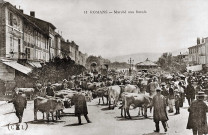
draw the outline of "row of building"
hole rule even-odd
[[[16,72],[20,72],[24,74],[28,74],[32,69],[32,67],[41,67],[42,63],[47,62],[57,56],[62,57],[68,56],[78,64],[85,66],[87,57],[87,54],[79,51],[79,46],[73,41],[65,40],[62,35],[58,33],[55,26],[51,23],[41,19],[35,17],[35,12],[33,11],[30,12],[30,15],[24,14],[24,11],[22,9],[18,9],[10,3],[3,0],[0,0],[0,80],[9,81],[14,80]]]

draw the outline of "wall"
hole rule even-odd
[[[0,3],[0,8],[1,6],[0,11],[0,57],[5,57],[6,53],[6,48],[5,44],[6,40],[5,33],[6,35],[5,19],[5,15],[6,11],[5,13],[5,7],[3,6],[2,8],[2,3]]]
[[[0,79],[6,81],[10,81],[14,80],[15,76],[15,69],[14,69],[10,67],[5,65],[4,63],[0,62],[0,70],[1,68],[0,73]]]
[[[18,59],[19,57],[19,53],[22,49],[23,39],[23,22],[21,17],[12,10],[10,8],[6,8],[5,12],[6,18],[6,50],[6,57],[12,58],[14,59]],[[11,52],[15,53],[12,56]]]

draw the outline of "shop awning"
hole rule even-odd
[[[31,66],[39,68],[42,67],[40,63],[38,62],[28,62]]]
[[[2,61],[2,63],[3,63],[10,67],[14,68],[14,69],[19,71],[25,74],[27,74],[31,72],[32,70],[32,69],[27,67],[20,64],[15,61],[5,60],[7,61]]]

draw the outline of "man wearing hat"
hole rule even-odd
[[[165,132],[167,132],[167,125],[166,127],[167,123],[166,123],[168,120],[168,118],[166,110],[166,100],[164,96],[162,95],[161,94],[161,90],[158,86],[158,88],[156,88],[156,94],[153,98],[152,105],[154,107],[153,112],[153,121],[154,119],[156,129],[155,132],[159,132],[160,131],[159,126],[159,122],[161,121],[164,128]]]
[[[84,115],[85,118],[88,123],[92,123],[91,122],[88,117],[87,115],[88,113],[87,105],[85,97],[81,92],[81,88],[79,88],[75,89],[79,92],[73,96],[71,101],[72,105],[75,105],[75,114],[78,118],[79,125],[83,124],[81,122],[81,115]]]
[[[20,124],[22,121],[22,120],[24,109],[26,109],[27,103],[26,95],[22,93],[24,92],[21,90],[20,89],[16,95],[15,93],[15,97],[11,100],[13,101],[8,101],[10,102],[8,103],[13,102],[14,107],[16,112],[16,116],[18,117],[19,121]]]
[[[175,95],[175,107],[176,111],[175,115],[178,114],[180,114],[180,96],[179,91],[180,90],[176,89],[173,91],[175,92],[174,97]]]
[[[208,107],[204,102],[204,100],[203,102],[205,96],[204,92],[200,91],[199,91],[197,95],[196,94],[197,100],[193,101],[190,106],[188,110],[189,112],[189,116],[187,125],[187,129],[192,129],[193,133],[193,135],[197,135],[198,132],[198,135],[206,134],[208,133],[208,129],[206,113],[208,112]]]
[[[187,86],[187,88],[185,90],[186,97],[188,101],[189,107],[191,103],[195,98],[195,89],[193,85],[193,80],[191,80]]]
[[[137,85],[139,88],[142,94],[143,93],[145,92],[144,83],[142,83],[143,79],[143,78],[139,78],[139,83],[138,81]]]
[[[155,76],[153,79],[153,82],[149,83],[150,95],[150,96],[154,96],[156,93],[156,88],[160,86],[159,85],[157,82],[157,78]]]
[[[54,90],[51,86],[51,84],[52,83],[48,82],[48,85],[46,89],[46,95],[50,96],[54,96],[55,92],[54,94]]]
[[[161,83],[161,93],[166,99],[166,105],[168,105],[168,97],[169,93],[166,87],[166,85],[163,81],[163,83]]]
[[[173,112],[174,102],[174,83],[172,83],[169,85],[169,89],[168,102],[169,110],[168,111],[169,113],[173,113],[174,111]]]

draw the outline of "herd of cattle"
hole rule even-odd
[[[14,92],[16,96],[19,91],[21,91],[28,98],[31,100],[34,100],[34,120],[37,120],[37,113],[38,111],[42,112],[44,120],[44,113],[46,113],[47,119],[49,122],[50,113],[54,122],[54,113],[56,113],[56,121],[59,117],[60,120],[60,114],[63,113],[64,108],[69,108],[74,104],[72,99],[74,95],[78,93],[77,88],[79,86],[82,90],[82,94],[85,95],[87,102],[91,102],[94,98],[99,98],[99,105],[101,98],[104,105],[104,97],[106,98],[109,109],[113,109],[117,106],[119,101],[121,101],[121,106],[119,107],[121,110],[121,115],[123,118],[123,110],[126,119],[126,113],[130,119],[131,117],[129,111],[131,104],[135,108],[140,106],[139,115],[142,110],[142,115],[147,118],[147,109],[151,102],[151,97],[147,94],[145,92],[141,92],[139,86],[128,83],[124,85],[119,85],[115,84],[111,81],[105,82],[95,82],[79,81],[78,85],[73,81],[62,80],[64,81],[61,83],[52,84],[49,86],[43,86],[40,83],[36,84],[34,88],[15,88]],[[48,96],[46,91],[47,87],[53,90],[55,96]],[[16,104],[16,106],[21,106],[20,104]],[[19,122],[23,121],[20,118]]]

